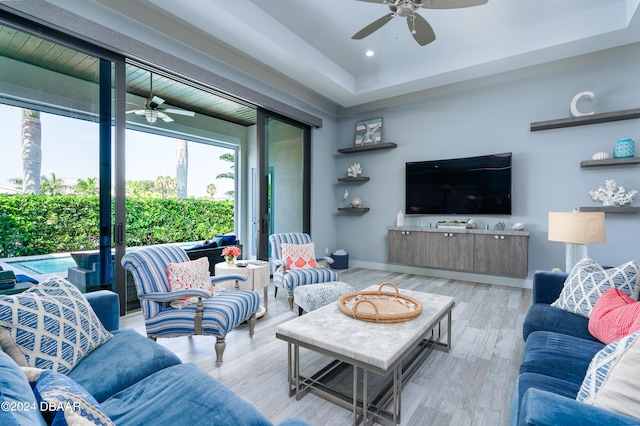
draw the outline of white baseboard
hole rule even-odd
[[[516,278],[456,271],[426,268],[394,264],[390,264],[353,260],[349,259],[349,267],[358,267],[370,269],[394,272],[429,276],[433,277],[475,282],[487,284],[501,285],[505,286],[532,289],[532,278]]]

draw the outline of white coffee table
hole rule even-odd
[[[373,323],[354,319],[344,314],[335,302],[279,325],[276,331],[276,337],[288,342],[288,370],[289,393],[299,399],[309,392],[316,394],[342,406],[353,410],[355,425],[361,421],[391,425],[400,424],[402,387],[433,349],[449,351],[451,347],[451,313],[455,303],[453,297],[401,289],[400,293],[413,297],[423,304],[423,311],[419,316],[409,321],[397,323]],[[336,360],[311,377],[300,376],[300,347],[328,356]],[[343,386],[339,390],[332,384],[339,375],[346,377],[348,366],[352,366],[351,388],[348,393]],[[376,393],[371,396],[367,395],[369,387],[367,383],[369,371],[381,377],[372,378],[371,387]],[[442,343],[443,334],[440,323],[447,318],[446,343]],[[361,390],[358,385],[358,369],[363,373]],[[384,410],[392,402],[392,413]],[[377,285],[364,289],[373,291],[378,289]]]
[[[245,267],[239,267],[234,264],[229,264],[226,262],[220,262],[215,265],[215,276],[235,274],[246,276],[247,280],[239,283],[239,289],[248,290],[258,290],[262,288],[264,292],[263,305],[261,305],[256,313],[257,318],[262,317],[268,310],[268,287],[270,280],[270,270],[268,262],[261,264],[256,264],[250,263]],[[234,284],[230,281],[216,284],[216,287],[230,289],[234,289]]]

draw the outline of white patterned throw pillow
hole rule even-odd
[[[292,244],[284,243],[281,245],[282,255],[282,259],[287,261],[286,269],[316,268],[317,266],[315,259],[315,248],[314,243],[302,244]]]
[[[61,278],[53,276],[44,282],[34,286],[21,294],[0,297],[0,325],[10,331],[10,337],[24,355],[28,366],[53,370],[66,375],[89,353],[110,339],[112,335],[103,326],[86,299],[74,285]]]
[[[605,269],[591,258],[585,258],[578,262],[571,271],[564,284],[563,290],[556,301],[550,305],[587,318],[588,318],[598,298],[608,290],[612,288],[617,288],[637,301],[640,287],[635,285],[640,274],[640,264],[634,260],[614,268]]]
[[[581,402],[632,417],[640,418],[640,387],[637,378],[637,372],[640,361],[640,331],[620,339],[606,346],[595,355],[591,362],[576,399]]]

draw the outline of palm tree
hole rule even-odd
[[[21,125],[22,141],[22,150],[23,184],[22,188],[24,193],[29,193],[40,194],[40,178],[42,158],[41,145],[41,129],[40,112],[35,110],[27,109],[22,109],[22,121]]]
[[[91,177],[84,180],[79,178],[74,188],[74,192],[79,195],[91,195],[93,196],[98,195],[99,190],[98,185],[97,179]]]
[[[230,167],[230,171],[216,175],[216,179],[228,179],[235,180],[235,170],[234,172],[235,164],[235,155],[232,153],[225,153],[220,156],[219,159],[227,162],[231,163]],[[234,191],[232,190],[225,193],[228,197],[233,198],[234,196]]]
[[[187,199],[187,188],[188,166],[188,150],[187,141],[184,139],[178,139],[176,142],[176,151],[177,195],[178,199]]]
[[[45,176],[41,176],[41,180],[42,182],[41,187],[41,191],[43,194],[54,195],[65,195],[66,186],[62,179],[57,178],[53,171],[50,179]]]
[[[209,184],[208,184],[206,188],[206,191],[210,198],[212,198],[215,196],[217,189],[215,184],[213,183]]]
[[[172,196],[175,196],[177,188],[177,180],[168,176],[160,176],[156,178],[155,184],[155,188],[160,192],[161,198],[168,198]]]

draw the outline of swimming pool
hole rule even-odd
[[[60,255],[52,255],[48,257],[40,257],[36,259],[28,259],[24,258],[17,260],[2,259],[3,262],[8,264],[13,267],[17,268],[29,273],[40,274],[67,273],[69,267],[76,267],[77,265],[71,256],[67,254],[62,254]],[[192,247],[195,244],[192,242],[187,243],[179,243],[177,244],[185,249]]]
[[[5,263],[29,273],[41,274],[66,273],[69,267],[73,267],[77,265],[70,255],[69,256],[51,257],[39,259],[23,260],[18,260],[14,261],[4,260]]]

